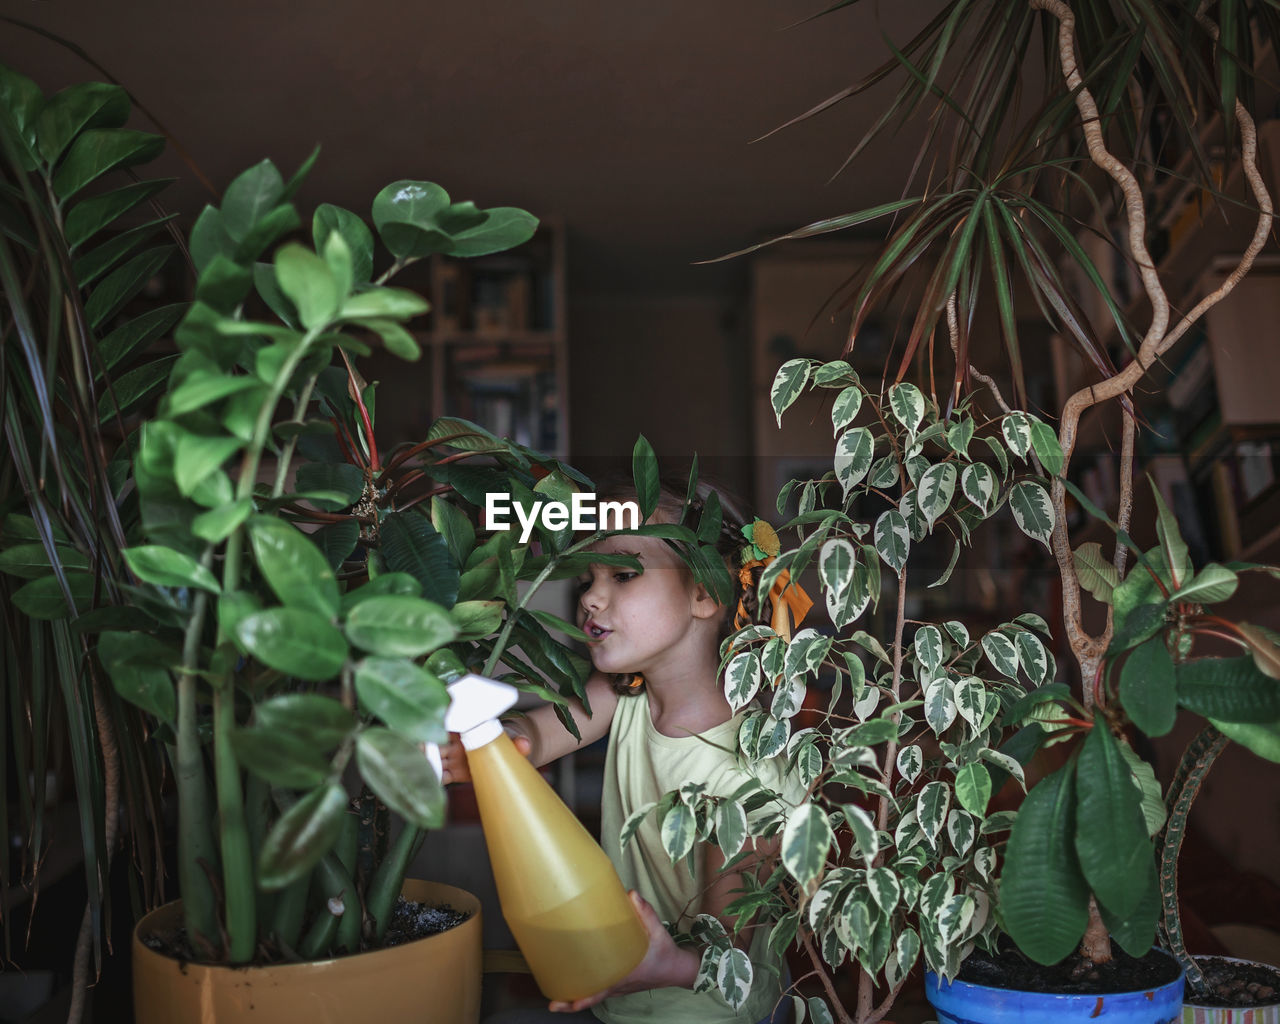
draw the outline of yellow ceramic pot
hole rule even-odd
[[[227,967],[184,962],[157,953],[143,944],[139,936],[174,927],[180,918],[180,902],[169,903],[143,917],[135,927],[133,939],[133,983],[136,1024],[223,1024],[245,1021],[279,1024],[344,1024],[365,1019],[385,1024],[475,1024],[479,1021],[482,955],[480,902],[474,895],[452,886],[408,879],[401,892],[409,900],[447,904],[472,916],[451,930],[392,948],[329,960],[267,967]]]

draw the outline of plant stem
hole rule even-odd
[[[256,943],[256,925],[255,874],[243,799],[241,772],[231,744],[231,736],[235,727],[234,686],[228,672],[213,693],[213,727],[216,787],[221,845],[225,927],[228,937],[227,961],[231,963],[245,963],[252,959]]]

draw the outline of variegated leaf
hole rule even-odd
[[[862,857],[869,868],[879,851],[879,839],[874,823],[866,811],[852,804],[844,804],[842,808],[847,823],[854,839],[856,854]]]
[[[810,363],[807,358],[787,360],[778,370],[771,388],[771,402],[780,428],[783,413],[802,393],[810,375]]]
[[[819,558],[819,573],[823,584],[829,594],[841,595],[851,584],[857,559],[856,549],[850,542],[842,538],[834,538],[826,541],[822,546]]]
[[[947,824],[948,839],[958,855],[963,858],[972,846],[977,834],[977,828],[973,816],[957,808],[951,810],[948,815]]]
[[[925,785],[919,795],[917,806],[918,820],[923,831],[935,848],[938,836],[944,826],[951,796],[949,787],[944,783],[935,781]]]
[[[899,882],[893,871],[885,866],[879,866],[871,869],[867,874],[867,886],[876,905],[884,915],[889,915],[898,903],[901,893]]]
[[[1020,529],[1029,536],[1049,546],[1055,522],[1055,516],[1050,497],[1041,485],[1033,481],[1020,481],[1011,488],[1009,495],[1009,503],[1016,522]]]
[[[845,944],[853,950],[861,949],[870,942],[874,921],[872,909],[866,900],[855,894],[844,903],[835,919],[837,933]]]
[[[961,475],[961,489],[964,496],[984,514],[989,511],[997,491],[997,480],[993,471],[983,463],[973,463],[965,468]]]
[[[1081,587],[1102,603],[1111,604],[1113,592],[1119,581],[1119,575],[1113,563],[1106,558],[1099,543],[1094,541],[1083,544],[1073,552],[1073,561]]]
[[[948,445],[959,455],[967,457],[968,447],[975,433],[975,424],[971,418],[966,416],[954,422],[948,429],[946,435]]]
[[[917,488],[904,493],[899,499],[898,510],[906,522],[911,540],[922,541],[929,533],[929,525],[917,502],[919,492]]]
[[[717,807],[715,813],[716,840],[726,859],[731,858],[741,849],[748,833],[748,822],[742,805],[735,800],[724,800]]]
[[[898,753],[896,763],[897,768],[901,776],[910,784],[914,783],[923,767],[923,757],[920,747],[914,744],[902,747]]]
[[[869,473],[868,482],[873,487],[883,489],[891,487],[897,484],[899,479],[899,466],[895,455],[890,454],[875,461]]]
[[[891,411],[896,419],[911,433],[915,433],[924,417],[925,409],[925,399],[919,388],[909,383],[900,383],[891,388],[889,394]]]
[[[894,944],[893,950],[885,965],[885,979],[891,988],[897,986],[900,981],[905,978],[918,960],[920,952],[920,938],[914,929],[909,928],[899,934]]]
[[[1043,643],[1031,632],[1019,631],[1014,638],[1021,667],[1031,681],[1038,686],[1048,681],[1049,660]]]
[[[834,1024],[833,1016],[825,1000],[819,996],[810,996],[807,1000],[809,1014],[814,1024]]]
[[[867,687],[861,698],[854,702],[853,709],[854,714],[860,722],[865,722],[877,709],[881,696],[879,689],[873,686]]]
[[[691,851],[696,835],[696,817],[694,811],[684,803],[678,801],[667,813],[663,820],[661,828],[661,840],[665,851],[673,862],[680,860]]]
[[[837,434],[855,419],[860,409],[863,398],[861,388],[854,386],[850,386],[842,390],[833,403],[831,415],[834,431]]]
[[[988,633],[982,638],[981,645],[986,655],[995,669],[1003,675],[1010,679],[1016,679],[1018,668],[1018,658],[1015,646],[1003,633],[993,631]]]
[[[714,946],[707,946],[703,951],[698,970],[692,990],[699,993],[711,991],[715,989],[720,960],[723,955],[723,950]]]
[[[776,688],[770,709],[771,714],[775,719],[792,718],[801,709],[806,691],[804,676],[784,676]]]
[[[944,627],[947,632],[955,643],[962,649],[968,647],[970,640],[970,635],[968,629],[965,624],[957,620],[950,620],[944,623]]]
[[[805,802],[791,812],[783,832],[781,847],[781,855],[784,868],[805,888],[822,873],[833,837],[832,831],[825,813],[819,805]]]
[[[833,462],[833,466],[846,498],[853,487],[865,478],[872,464],[874,453],[874,438],[869,429],[864,427],[854,427],[842,434],[837,442]]]
[[[931,672],[935,672],[941,665],[943,660],[943,649],[941,632],[936,626],[927,625],[918,629],[914,635],[913,642],[915,653],[920,662]]]
[[[735,713],[750,702],[759,688],[761,679],[761,661],[755,652],[747,651],[734,656],[726,668],[724,676],[724,687],[727,700]]]
[[[757,758],[764,760],[774,757],[783,751],[790,736],[790,719],[786,718],[779,719],[769,714],[762,723],[759,738],[757,742]]]
[[[929,922],[935,922],[943,907],[950,898],[954,890],[954,881],[951,876],[945,873],[936,873],[927,880],[922,889],[919,901],[921,917]]]
[[[987,707],[987,695],[985,686],[980,679],[974,676],[967,676],[955,685],[954,698],[960,715],[971,725],[975,732],[979,731],[985,723]]]
[[[976,911],[976,903],[973,897],[966,893],[958,893],[949,898],[943,906],[937,920],[940,937],[945,945],[950,945],[964,937]]]
[[[909,849],[913,846],[927,841],[919,824],[917,813],[914,806],[899,819],[894,831],[894,843],[898,849]]]
[[[934,465],[924,472],[921,477],[916,498],[917,506],[931,530],[936,522],[947,510],[954,494],[957,474],[954,464],[947,462]]]
[[[797,775],[801,784],[807,788],[815,782],[821,773],[823,764],[821,753],[813,743],[807,743],[801,747],[796,756],[795,762]]]
[[[746,1002],[749,995],[753,976],[752,964],[749,956],[745,951],[732,946],[722,954],[717,975],[717,986],[723,999],[737,1012]]]
[[[620,834],[620,845],[624,849],[638,830],[647,816],[657,805],[657,801],[651,801],[636,809],[626,820]]]
[[[1025,791],[1026,785],[1024,771],[1022,764],[1014,758],[1000,751],[984,749],[979,752],[981,758],[1003,770],[1017,780]]]
[[[1019,411],[1014,411],[1006,414],[1003,418],[1001,424],[1001,430],[1009,449],[1015,453],[1019,458],[1025,461],[1032,446],[1031,435],[1031,422],[1026,413]]]
[[[784,673],[789,676],[802,676],[817,670],[828,652],[832,641],[830,637],[818,633],[816,629],[809,628],[800,631],[792,639],[786,650],[784,660]]]
[[[881,514],[875,523],[873,537],[876,549],[882,559],[896,572],[900,572],[904,566],[910,549],[910,535],[906,521],[899,511],[891,509]]]
[[[976,869],[983,879],[991,880],[997,860],[997,855],[994,849],[988,846],[984,846],[975,850],[972,861]]]
[[[773,637],[765,643],[759,655],[761,668],[765,681],[771,685],[775,684],[778,678],[784,671],[787,641],[780,637]]]
[[[924,691],[924,712],[926,721],[935,734],[939,736],[950,726],[956,717],[957,711],[953,695],[953,683],[945,677],[938,677],[927,684]]]

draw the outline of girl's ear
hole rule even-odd
[[[691,611],[696,618],[703,619],[710,619],[724,612],[724,606],[719,604],[703,584],[694,582],[691,597]]]

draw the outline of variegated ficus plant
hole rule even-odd
[[[696,834],[714,840],[731,860],[747,854],[752,838],[780,837],[780,870],[762,872],[729,910],[744,923],[755,914],[774,921],[769,942],[781,950],[800,943],[829,996],[795,997],[797,1014],[823,1020],[879,1019],[920,957],[931,970],[953,977],[970,949],[993,941],[997,850],[1007,837],[1013,815],[992,808],[991,797],[1011,776],[1023,783],[1019,726],[1038,734],[1037,708],[1055,670],[1042,617],[1024,613],[978,635],[960,621],[925,622],[907,618],[907,591],[913,547],[933,535],[953,543],[951,562],[931,586],[946,585],[974,531],[995,516],[1047,544],[1053,520],[1049,494],[1027,464],[1033,451],[1051,461],[1058,442],[1050,428],[1018,411],[990,421],[965,402],[944,421],[936,404],[910,383],[870,390],[846,362],[796,359],[781,366],[772,390],[778,418],[808,388],[830,389],[835,445],[833,468],[820,479],[791,482],[779,497],[779,511],[794,494],[800,511],[782,529],[783,548],[759,580],[762,601],[783,569],[795,577],[815,566],[835,636],[805,627],[789,638],[756,624],[731,636],[722,651],[726,695],[735,710],[746,709],[739,744],[742,764],[783,756],[807,794],[797,807],[762,786],[748,786],[733,799],[710,797],[691,785],[644,812],[663,815],[663,839],[673,860],[685,856]],[[713,919],[702,918],[699,936],[708,943],[698,985],[718,990],[731,1005],[744,998],[751,964]],[[864,981],[855,1017],[838,1001],[829,971],[852,962]],[[892,595],[887,631],[869,624],[883,593]],[[871,1005],[873,984],[889,991],[881,1006]]]

